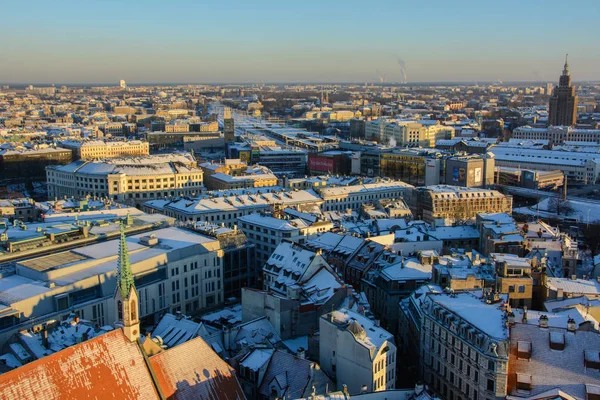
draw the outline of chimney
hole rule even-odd
[[[363,393],[367,393],[368,389],[367,385],[362,385],[361,390],[361,394]]]
[[[567,330],[570,332],[575,332],[577,329],[576,323],[574,319],[570,317],[569,317],[567,325]]]
[[[541,317],[539,319],[539,324],[540,328],[547,328],[549,327],[548,316],[546,315],[541,315]]]
[[[49,348],[48,333],[47,327],[45,323],[43,326],[43,328],[41,333],[42,339],[42,346],[45,348]]]
[[[507,314],[508,320],[509,325],[514,325],[515,321],[515,314],[511,311]]]
[[[348,388],[346,384],[343,384],[342,387],[344,389],[342,389],[344,396],[348,397],[349,395]]]
[[[299,347],[296,352],[296,355],[298,358],[305,359],[306,355],[305,353],[305,349],[303,347]]]
[[[527,323],[527,308],[526,305],[523,309],[522,323]]]

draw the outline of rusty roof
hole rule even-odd
[[[245,398],[234,371],[226,362],[222,360],[202,338],[198,337],[192,340],[150,357],[150,362],[158,383],[166,398],[185,400],[189,399],[244,400]]]
[[[112,331],[30,363],[0,376],[0,398],[13,399],[63,399],[67,398],[88,399],[114,398],[129,399],[154,399],[158,398],[151,376],[145,363],[144,358],[136,342],[130,342],[119,329]]]

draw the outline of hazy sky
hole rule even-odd
[[[557,81],[562,68],[564,54],[568,52],[573,80],[600,80],[600,0],[536,0],[470,1],[404,0],[354,1],[322,0],[318,1],[254,0],[133,1],[129,0],[28,1],[4,0],[0,8],[0,83],[116,83],[120,78],[130,82],[372,82],[384,77],[388,83],[402,80],[398,58],[406,62],[408,82],[436,81],[543,80]]]

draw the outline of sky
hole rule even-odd
[[[101,0],[12,1],[4,0],[1,7],[0,40],[0,83],[117,83],[121,78],[132,83],[262,83],[295,82],[398,82],[403,80],[399,59],[406,65],[407,82],[557,81],[567,52],[573,81],[600,80],[600,6],[597,0],[515,0],[492,1],[483,0],[427,1],[386,0],[370,1],[306,0],[302,1],[174,0],[167,1]]]

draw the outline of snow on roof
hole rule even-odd
[[[0,375],[0,397],[27,399],[40,397],[40,388],[44,388],[42,397],[49,399],[76,398],[111,398],[115,397],[132,398],[157,399],[158,395],[140,349],[135,342],[128,341],[120,328],[112,331],[25,365],[4,374]]]
[[[590,280],[576,279],[552,277],[547,277],[547,287],[554,291],[562,290],[564,294],[568,294],[600,295],[600,283],[596,280]]]
[[[202,338],[198,337],[185,343],[150,357],[150,363],[155,373],[156,380],[165,398],[176,399],[212,399],[223,398],[233,400],[240,400],[245,399],[244,395],[234,370],[222,359],[212,349]]]
[[[290,222],[288,220],[284,220],[270,216],[259,214],[261,213],[253,213],[245,216],[238,217],[238,222],[245,222],[250,224],[268,228],[280,231],[292,231],[300,229],[295,226]]]
[[[46,286],[44,282],[34,280],[18,275],[11,275],[6,277],[0,278],[0,304],[10,305],[29,298],[39,296],[52,290]]]
[[[488,304],[483,301],[481,297],[482,293],[479,291],[473,292],[457,293],[453,295],[444,293],[440,294],[428,294],[432,301],[441,305],[452,312],[493,338],[504,340],[508,339],[508,333],[506,329],[504,318],[504,311],[502,311],[501,306],[505,301],[494,304]]]
[[[308,350],[308,341],[309,337],[307,336],[299,336],[297,337],[292,339],[288,339],[283,341],[284,345],[293,353],[297,353],[297,351],[301,348],[305,350]]]
[[[600,385],[600,376],[595,368],[586,368],[584,359],[586,354],[594,353],[598,359],[598,349],[600,349],[600,336],[595,332],[579,331],[575,334],[570,334],[564,329],[542,329],[535,325],[523,324],[516,324],[511,328],[510,343],[512,348],[516,347],[519,342],[527,342],[532,344],[531,356],[527,359],[520,359],[512,354],[509,360],[509,370],[515,371],[531,380],[531,388],[526,394],[531,397],[541,398],[540,394],[553,390],[559,390],[565,394],[580,399],[586,398],[586,385]],[[565,345],[564,350],[551,350],[550,345],[549,334],[559,334]],[[517,382],[509,381],[509,390],[513,395],[521,392],[515,387]]]
[[[289,205],[313,203],[321,203],[322,199],[312,190],[289,191],[285,192],[270,191],[265,189],[259,194],[241,194],[233,196],[217,196],[210,198],[200,198],[192,200],[181,199],[165,205],[163,208],[194,215],[205,213],[229,211],[241,209],[262,209],[272,204],[278,204]]]
[[[250,353],[245,356],[240,362],[241,366],[248,368],[256,372],[257,371],[262,368],[265,364],[269,362],[275,350],[273,349],[255,349]]]
[[[151,336],[154,337],[159,337],[163,340],[163,344],[170,348],[171,347],[181,344],[195,337],[202,324],[195,322],[183,317],[178,317],[170,313],[166,313],[161,319]]]
[[[373,358],[381,347],[388,342],[393,342],[393,335],[381,327],[376,325],[375,322],[362,315],[344,308],[332,312],[333,316],[333,323],[337,325],[339,329],[344,330],[354,322],[358,323],[364,333],[363,335],[354,335],[358,343],[371,351],[371,357]],[[321,317],[324,321],[329,321],[330,313]]]
[[[349,186],[329,187],[320,189],[320,192],[323,198],[355,194],[361,194],[361,195],[374,192],[400,190],[404,190],[414,188],[413,186],[401,181],[384,181],[376,183]]]
[[[225,321],[230,324],[234,324],[238,323],[242,321],[242,306],[238,304],[234,306],[226,308],[206,314],[201,316],[201,320],[210,323]]]
[[[422,264],[415,258],[398,258],[397,256],[394,263],[383,268],[381,273],[385,280],[430,280],[432,275],[433,266],[429,264],[427,265]]]

